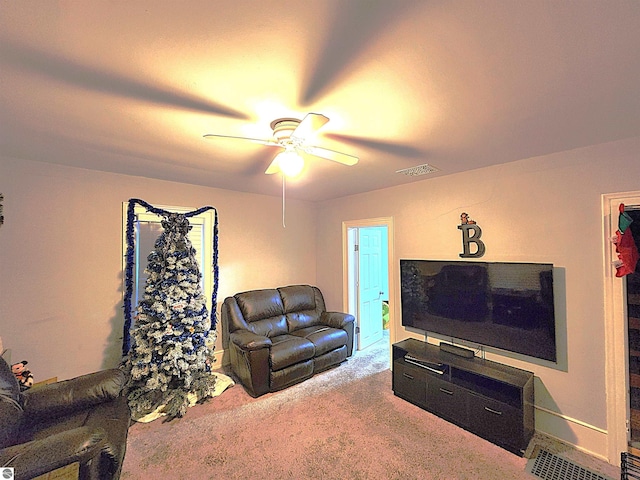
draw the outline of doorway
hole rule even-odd
[[[634,313],[630,310],[629,301],[635,301],[635,279],[616,277],[613,263],[617,258],[614,245],[610,240],[618,229],[619,205],[623,202],[625,210],[640,211],[640,192],[628,192],[619,194],[603,195],[602,208],[605,220],[604,225],[604,240],[607,244],[604,249],[605,285],[605,329],[606,357],[605,366],[607,393],[607,436],[608,442],[607,455],[610,463],[616,463],[621,452],[633,449],[632,431],[640,429],[638,414],[634,412],[639,402],[633,398],[637,378],[634,354],[635,332],[631,332],[636,321],[632,319]]]
[[[392,218],[382,218],[343,223],[343,236],[345,275],[345,300],[346,310],[356,318],[356,326],[355,345],[357,350],[362,350],[375,343],[383,341],[390,345],[395,338],[393,330],[393,311],[392,252]]]
[[[625,276],[626,288],[627,330],[628,372],[629,410],[629,446],[634,449],[636,454],[640,449],[640,270]],[[626,207],[625,211],[633,221],[629,227],[637,248],[640,249],[640,209]]]

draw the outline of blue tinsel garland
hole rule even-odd
[[[128,203],[126,236],[127,246],[125,276],[124,321],[122,354],[124,358],[128,353],[130,349],[130,333],[132,318],[133,271],[135,247],[134,229],[135,211],[135,204],[141,205],[149,212],[162,216],[168,215],[174,213],[166,210],[155,207],[144,201],[139,199],[130,199]],[[217,324],[215,312],[216,312],[218,283],[218,218],[217,211],[214,207],[206,206],[183,215],[188,218],[196,216],[209,210],[214,210],[215,214],[214,224],[213,247],[213,268],[214,282],[212,294],[211,323],[211,329],[215,329]]]

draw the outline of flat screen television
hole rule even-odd
[[[553,264],[526,263],[414,260],[404,260],[400,261],[401,281],[401,303],[402,325],[426,332],[555,362],[557,358],[556,346],[553,283]]]

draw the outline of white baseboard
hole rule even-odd
[[[545,408],[536,406],[535,419],[535,430],[555,439],[571,445],[578,450],[616,466],[619,458],[611,459],[607,458],[607,431],[602,429],[562,414],[549,410]]]
[[[218,350],[220,351],[215,351],[213,355],[214,361],[214,362],[211,367],[212,369],[216,370],[222,367],[223,366],[223,362],[224,350]]]

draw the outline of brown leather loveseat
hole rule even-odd
[[[126,446],[130,417],[127,398],[120,393],[127,379],[119,369],[105,370],[50,384],[32,388],[20,393],[19,385],[8,364],[0,356],[0,467],[13,467],[16,480],[31,479],[44,474],[59,475],[61,469],[72,468],[78,472],[78,479],[119,479]]]
[[[317,287],[306,285],[295,285],[284,287],[243,292],[225,299],[222,306],[223,347],[228,350],[231,368],[250,395],[256,397],[268,392],[273,392],[303,381],[317,373],[339,364],[351,356],[353,349],[354,317],[350,314],[326,311],[323,296]]]

